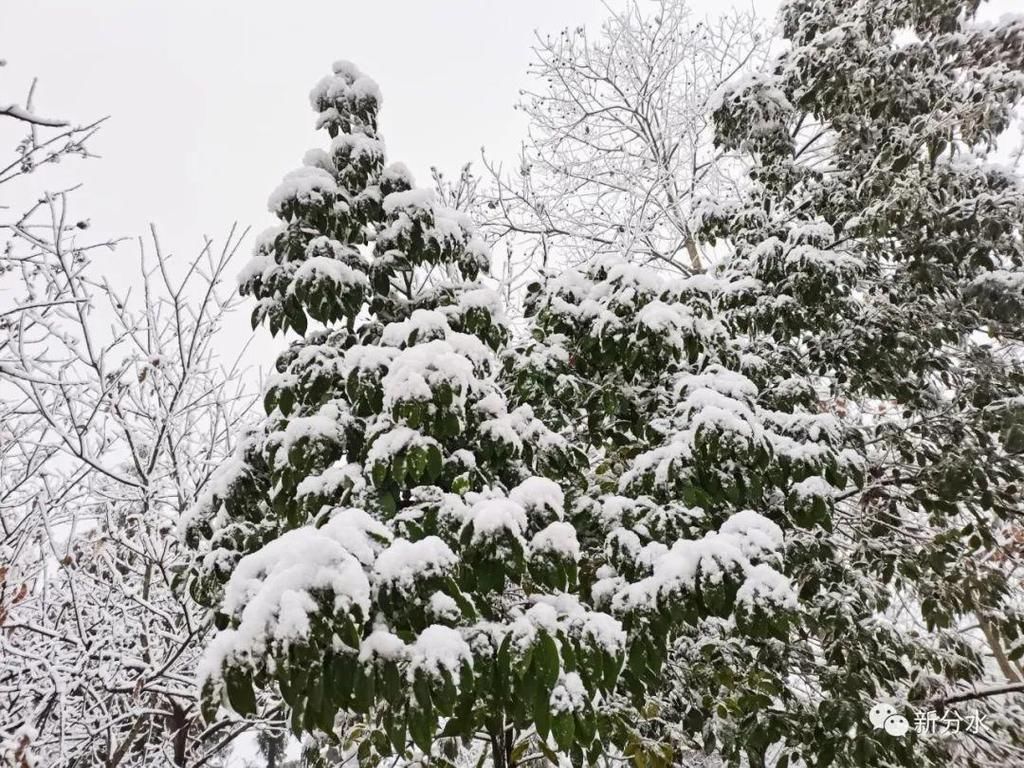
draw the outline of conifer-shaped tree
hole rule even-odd
[[[597,352],[585,364],[624,360],[638,366],[673,360],[672,372],[693,374],[675,383],[686,404],[670,426],[652,427],[651,450],[600,489],[590,483],[589,446],[563,418],[546,427],[524,391],[560,388],[524,350],[510,349],[500,301],[478,281],[488,255],[466,218],[440,207],[430,193],[414,189],[405,168],[386,164],[377,126],[378,89],[352,65],[341,61],[311,94],[319,125],[332,136],[330,152],[313,151],[270,197],[282,225],[260,239],[241,288],[258,299],[253,321],[300,335],[280,357],[266,392],[266,418],[218,474],[183,528],[198,556],[191,583],[195,598],[211,607],[218,629],[200,670],[207,713],[223,705],[251,715],[259,689],[278,690],[296,731],[336,737],[344,721],[366,763],[419,750],[439,762],[486,744],[484,759],[506,768],[538,753],[594,763],[607,754],[669,757],[663,749],[649,750],[634,722],[650,691],[659,689],[662,664],[675,637],[711,623],[727,636],[773,638],[770,653],[782,653],[795,598],[780,568],[784,534],[753,489],[779,483],[743,476],[738,467],[764,467],[768,447],[749,381],[714,366],[738,363],[711,319],[652,288],[632,273],[596,273],[590,287],[632,325],[633,341],[614,342],[604,315],[579,315],[575,327],[594,321]],[[694,455],[719,484],[702,486],[685,466]],[[536,354],[565,352],[545,334],[561,332],[553,315]],[[503,358],[517,380],[511,398],[499,375]],[[628,297],[638,290],[646,304],[636,319]],[[537,397],[538,412],[558,414],[546,399]],[[718,495],[700,509],[705,486]]]

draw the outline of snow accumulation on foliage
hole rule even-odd
[[[259,236],[238,288],[253,300],[252,321],[283,341],[254,420],[243,433],[241,408],[215,376],[210,340],[227,307],[213,288],[226,262],[215,264],[198,310],[148,290],[138,318],[113,299],[117,342],[93,349],[89,320],[94,297],[116,298],[87,275],[88,249],[69,245],[60,194],[12,226],[0,273],[26,287],[24,306],[0,313],[0,372],[16,401],[0,403],[0,626],[0,735],[0,762],[16,765],[217,765],[229,740],[251,726],[276,739],[286,718],[310,768],[356,757],[362,767],[630,763],[636,768],[707,764],[757,768],[1020,766],[1024,744],[1021,490],[1024,486],[1024,154],[1007,146],[1024,113],[1024,17],[981,22],[972,0],[788,0],[781,12],[781,47],[752,16],[691,25],[683,3],[657,0],[651,13],[634,3],[592,36],[580,29],[537,43],[539,88],[523,93],[531,127],[518,169],[477,184],[467,167],[457,188],[435,173],[436,190],[417,188],[407,167],[390,161],[378,127],[381,89],[352,63],[340,60],[308,95],[323,139],[271,193],[266,205],[279,223]],[[871,719],[881,708],[909,722],[984,723],[979,732],[893,734]],[[25,141],[0,184],[33,171],[55,143]],[[490,277],[492,239],[501,240],[503,284]],[[0,112],[39,129],[55,127],[14,106]],[[50,159],[79,152],[77,127]]]
[[[268,207],[273,214],[281,211],[286,204],[310,204],[318,202],[323,202],[338,191],[337,185],[333,175],[324,169],[316,167],[302,167],[287,174],[284,180],[271,195],[268,201]]]
[[[611,700],[617,687],[641,698],[656,679],[657,658],[692,617],[747,607],[792,611],[798,606],[781,568],[785,540],[780,526],[750,509],[707,511],[720,525],[708,531],[698,511],[677,512],[668,488],[681,474],[675,468],[656,470],[657,484],[645,495],[636,486],[656,464],[690,458],[711,432],[762,448],[765,430],[755,407],[756,387],[715,360],[725,334],[705,298],[693,305],[681,292],[714,292],[718,283],[691,279],[668,291],[661,275],[626,262],[602,258],[590,272],[566,272],[545,293],[553,309],[571,316],[558,330],[539,322],[533,338],[563,379],[610,337],[651,352],[665,364],[650,391],[686,392],[676,409],[658,414],[668,448],[652,445],[626,462],[617,485],[621,502],[600,491],[587,467],[587,443],[546,415],[553,403],[508,379],[506,361],[539,359],[533,350],[511,347],[502,299],[479,281],[487,253],[466,214],[445,210],[430,191],[412,189],[407,171],[386,170],[376,126],[377,91],[348,63],[315,88],[312,99],[332,140],[329,153],[308,153],[306,168],[289,175],[270,199],[283,224],[260,239],[241,286],[259,300],[253,321],[302,334],[280,358],[266,394],[266,419],[245,441],[184,526],[187,539],[202,553],[192,591],[220,617],[200,673],[207,709],[223,705],[251,715],[255,690],[275,685],[291,709],[296,730],[326,731],[338,711],[375,713],[393,725],[378,753],[406,750],[393,729],[407,727],[419,748],[427,752],[443,717],[446,730],[487,731],[495,715],[534,721],[553,749],[595,749],[597,703]],[[353,683],[314,693],[310,682],[339,675]],[[724,589],[714,606],[700,593]],[[614,505],[631,510],[615,516],[604,510]],[[311,331],[307,314],[324,326]]]
[[[310,96],[331,150],[310,155],[270,198],[282,225],[260,240],[241,287],[257,301],[252,321],[296,337],[281,354],[265,394],[265,417],[190,517],[184,534],[197,553],[191,588],[218,624],[202,669],[204,707],[253,715],[258,696],[284,700],[294,733],[330,740],[342,723],[359,722],[359,758],[365,765],[481,738],[503,756],[534,745],[550,759],[594,763],[610,753],[665,760],[645,744],[676,741],[752,765],[865,765],[872,754],[907,765],[909,743],[889,743],[857,724],[875,691],[924,698],[938,669],[948,682],[980,679],[985,665],[952,628],[967,613],[1015,639],[1023,629],[1005,578],[963,553],[995,544],[992,532],[1010,513],[1024,437],[1013,404],[986,377],[1012,390],[1020,371],[971,339],[977,332],[1010,339],[1019,317],[1019,190],[997,172],[941,162],[950,140],[923,117],[891,130],[882,116],[893,107],[853,80],[837,90],[804,81],[837,51],[891,78],[909,77],[891,36],[912,21],[935,44],[919,56],[959,56],[949,31],[960,23],[904,0],[886,0],[895,15],[876,21],[864,2],[801,0],[785,12],[791,43],[775,72],[742,81],[712,101],[721,145],[756,165],[738,199],[694,211],[702,243],[731,245],[721,268],[676,278],[608,251],[545,275],[525,292],[525,332],[513,338],[502,298],[485,285],[490,255],[469,214],[445,209],[434,192],[416,189],[406,168],[386,164],[377,126],[380,92],[353,65],[341,62]],[[827,172],[794,156],[794,142],[810,125],[820,129]],[[964,31],[972,47],[995,42],[1012,59],[1011,33]],[[973,147],[987,135],[964,106],[960,143]],[[914,593],[917,629],[892,620],[905,593]],[[931,430],[938,430],[967,453],[948,463]],[[949,580],[954,566],[965,568],[972,590]],[[863,143],[866,136],[885,138],[884,159]],[[958,214],[939,201],[954,193],[966,199]],[[941,607],[940,591],[955,594],[956,613]],[[982,254],[958,228],[988,242]],[[889,101],[918,110],[900,90]],[[938,766],[945,748],[928,747]]]

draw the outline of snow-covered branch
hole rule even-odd
[[[218,248],[208,239],[195,257],[180,262],[165,254],[154,230],[149,245],[140,240],[136,256],[127,253],[131,243],[88,239],[88,221],[77,216],[73,189],[22,197],[26,204],[3,224],[8,239],[0,255],[0,446],[0,763],[10,758],[15,764],[141,766],[163,753],[167,765],[192,765],[198,755],[216,753],[197,722],[194,664],[207,630],[207,622],[175,579],[184,567],[175,528],[178,517],[204,489],[216,464],[232,451],[254,399],[237,343],[228,358],[217,335],[236,306],[231,264],[246,232],[233,228]],[[19,158],[0,174],[9,201],[18,202],[19,178],[40,168],[34,160],[89,154],[81,142],[91,134],[72,129],[47,138],[34,132],[19,148]],[[138,277],[126,276],[124,258],[137,265]],[[114,281],[127,279],[134,288],[123,290]]]
[[[534,87],[522,91],[518,108],[529,118],[529,134],[514,169],[484,157],[489,179],[478,213],[491,236],[509,248],[546,266],[549,260],[577,262],[594,253],[623,253],[637,261],[685,273],[703,270],[707,261],[694,236],[691,220],[694,204],[705,196],[731,196],[743,166],[714,146],[710,115],[719,89],[765,61],[771,38],[763,21],[751,12],[736,12],[714,21],[694,21],[685,3],[661,0],[648,9],[635,2],[609,17],[595,37],[584,28],[567,29],[555,36],[538,36],[531,72]]]

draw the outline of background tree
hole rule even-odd
[[[974,18],[980,3],[906,2],[899,0],[802,0],[786,5],[782,21],[789,46],[771,71],[724,96],[715,113],[717,140],[725,150],[748,152],[753,164],[744,201],[706,210],[704,237],[727,240],[735,254],[725,273],[757,279],[750,292],[734,301],[733,316],[767,366],[759,383],[780,386],[795,374],[805,378],[822,410],[836,414],[850,427],[849,444],[869,446],[866,488],[837,495],[836,551],[859,568],[870,591],[834,604],[826,575],[802,582],[801,595],[815,596],[822,622],[842,620],[851,630],[822,639],[821,655],[843,660],[840,674],[814,674],[808,700],[850,699],[851,692],[864,692],[859,703],[837,708],[807,728],[818,763],[873,759],[858,752],[865,709],[885,695],[909,718],[914,708],[946,710],[953,702],[988,713],[987,732],[921,740],[938,764],[983,765],[1021,759],[1019,694],[1021,643],[1020,548],[1022,458],[1020,393],[1022,384],[1022,188],[1019,172],[992,161],[1023,95],[1024,26],[1019,19],[987,24]],[[869,640],[858,633],[879,613],[904,636],[939,653],[930,664],[893,662],[874,649],[852,664],[849,649]]]
[[[687,589],[673,595],[671,610],[682,612],[682,624],[669,643],[657,643],[663,632],[659,615],[624,615],[631,631],[626,675],[646,680],[647,695],[618,711],[629,744],[624,753],[635,764],[705,764],[694,752],[723,758],[728,764],[773,765],[772,744],[801,738],[799,685],[793,677],[815,654],[813,611],[790,587],[808,569],[832,566],[833,579],[856,579],[849,566],[835,562],[813,531],[832,529],[832,489],[856,487],[861,461],[854,451],[841,451],[844,430],[833,416],[819,413],[807,397],[784,387],[759,388],[762,361],[747,352],[746,340],[730,325],[728,308],[735,295],[749,289],[748,281],[699,275],[672,281],[660,270],[604,256],[580,272],[571,270],[546,282],[526,304],[536,319],[531,338],[509,364],[517,398],[537,404],[537,413],[589,448],[588,490],[581,503],[590,507],[588,533],[604,543],[606,558],[591,591],[596,595],[669,566],[677,550],[697,541],[710,546],[716,557],[700,559]],[[737,585],[719,535],[749,526],[758,533],[742,548],[778,545],[785,575],[754,565]],[[667,535],[684,539],[664,555],[659,542]],[[894,754],[908,759],[906,748],[898,744]],[[622,609],[620,591],[611,603]]]
[[[6,237],[0,263],[0,543],[0,762],[16,766],[195,766],[220,764],[224,746],[244,724],[225,720],[200,728],[192,682],[205,625],[193,602],[172,583],[184,564],[174,528],[178,517],[206,485],[213,467],[230,451],[252,400],[236,369],[221,370],[215,338],[235,303],[221,282],[239,242],[232,232],[219,252],[210,243],[178,273],[155,239],[148,255],[139,242],[139,278],[134,290],[124,293],[107,281],[117,242],[87,240],[90,223],[75,212],[73,188],[35,194],[42,170],[70,156],[89,156],[86,145],[99,123],[77,128],[33,115],[29,107],[4,110],[25,124],[30,133],[0,176],[5,201],[33,200],[24,209],[10,208],[1,226]]]
[[[517,107],[528,118],[528,134],[517,166],[508,170],[485,158],[489,174],[476,212],[489,237],[495,238],[522,263],[546,265],[548,261],[586,263],[593,254],[627,254],[632,260],[686,272],[705,268],[708,254],[701,255],[692,227],[693,205],[706,195],[720,200],[734,196],[743,168],[714,143],[709,104],[721,86],[764,65],[772,38],[769,26],[752,12],[733,11],[713,21],[695,21],[684,1],[660,0],[643,6],[633,1],[610,15],[594,37],[583,26],[539,39],[530,73],[534,86],[524,91]]]

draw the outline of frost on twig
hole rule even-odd
[[[0,107],[0,116],[5,116],[34,125],[49,127],[63,127],[69,125],[67,121],[56,119],[43,117],[32,112],[15,104],[11,104],[6,106]]]
[[[214,465],[231,450],[253,400],[239,376],[241,361],[222,358],[216,342],[218,330],[234,308],[230,264],[244,232],[232,229],[220,248],[208,240],[191,260],[175,261],[162,251],[156,235],[133,256],[126,242],[90,238],[89,221],[74,215],[75,189],[30,194],[21,182],[27,174],[69,155],[90,156],[85,145],[98,125],[45,132],[58,121],[36,122],[9,165],[0,160],[0,184],[7,207],[0,228],[5,240],[0,257],[0,575],[0,763],[18,765],[146,765],[159,753],[168,765],[198,765],[222,751],[238,724],[198,727],[192,678],[205,623],[175,582],[182,560],[174,528],[178,516],[204,488]],[[133,291],[123,291],[109,281],[111,252],[138,265]]]

